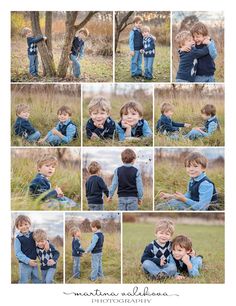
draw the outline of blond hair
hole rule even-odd
[[[80,33],[84,34],[85,37],[88,37],[89,36],[89,32],[87,28],[80,28],[82,29],[78,30],[78,33]]]
[[[145,25],[145,26],[142,27],[142,32],[146,32],[150,33],[150,27]]]
[[[17,117],[22,111],[29,111],[30,107],[26,104],[20,104],[16,105],[16,113]]]
[[[111,109],[110,101],[108,101],[105,97],[101,96],[96,96],[98,97],[94,97],[90,102],[88,106],[89,113],[93,112],[94,110],[101,109],[106,112],[109,113]]]
[[[179,48],[183,46],[188,38],[192,38],[192,35],[190,31],[182,31],[178,33],[175,38],[176,43],[177,43]]]
[[[165,114],[164,113],[174,109],[174,107],[171,103],[165,102],[161,104],[161,106],[160,111],[161,109],[161,114]]]
[[[46,231],[45,231],[41,229],[36,229],[33,233],[33,238],[36,242],[39,241],[47,240],[47,235]]]
[[[155,233],[159,232],[157,231],[162,231],[162,230],[170,232],[171,236],[174,234],[175,229],[173,221],[169,219],[162,219],[156,224]]]
[[[88,167],[88,171],[90,174],[94,174],[98,173],[101,169],[101,165],[97,162],[96,161],[92,161]]]
[[[56,157],[52,155],[46,154],[42,156],[37,162],[37,168],[39,169],[44,165],[50,163],[48,164],[55,166],[55,168],[58,164],[58,161]]]
[[[29,32],[33,32],[32,31],[30,28],[26,27],[24,27],[21,31],[21,35],[24,36],[26,36]]]
[[[70,233],[73,238],[77,232],[81,232],[79,227],[73,227],[70,229]]]

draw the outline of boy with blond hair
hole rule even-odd
[[[144,65],[144,78],[148,80],[152,80],[153,78],[153,66],[155,55],[155,38],[150,33],[150,27],[146,26],[143,26],[142,29],[143,41],[143,45]]]
[[[175,275],[177,271],[175,263],[170,263],[171,255],[171,239],[173,235],[175,230],[174,225],[172,221],[168,219],[161,219],[156,226],[155,233],[156,239],[152,241],[149,245],[146,246],[141,258],[142,268],[147,275],[150,279],[155,279],[159,280],[167,278]]]
[[[102,265],[102,259],[104,239],[104,235],[101,230],[101,222],[98,220],[93,220],[90,225],[91,228],[93,233],[91,244],[89,246],[86,250],[85,253],[90,253],[92,254],[91,263],[91,267],[92,269],[90,279],[92,281],[96,281],[98,277],[99,278],[103,278],[104,277]]]
[[[16,114],[17,118],[15,122],[14,127],[15,135],[21,137],[31,143],[37,142],[41,136],[41,135],[39,131],[35,129],[29,120],[30,113],[30,109],[28,105],[24,104],[18,104],[16,107]]]
[[[216,108],[213,104],[208,104],[201,108],[201,114],[202,118],[206,121],[203,127],[196,127],[192,129],[189,133],[184,136],[185,138],[189,138],[190,140],[194,140],[200,138],[204,138],[212,136],[216,131],[220,129],[220,125],[217,117],[216,116]]]
[[[92,99],[89,104],[88,107],[89,114],[90,118],[87,122],[86,127],[86,132],[87,138],[92,139],[110,139],[114,138],[115,131],[116,127],[115,121],[110,117],[110,112],[111,108],[110,101],[106,98],[102,96],[97,96]]]
[[[174,210],[186,210],[203,211],[207,210],[210,204],[216,204],[218,200],[217,189],[216,191],[215,185],[206,175],[206,170],[208,161],[206,157],[201,154],[197,152],[193,152],[188,155],[185,159],[184,163],[186,170],[187,174],[190,176],[190,180],[188,184],[187,191],[185,194],[179,193],[181,192],[176,192],[173,194],[162,192],[160,194],[161,199],[169,200],[165,203],[161,203],[156,206],[156,210],[165,210],[169,209]]]
[[[25,215],[18,215],[15,221],[15,227],[19,232],[16,237],[14,241],[14,249],[16,257],[19,263],[19,283],[28,283],[32,280],[32,283],[41,283],[38,272],[37,255],[35,242],[33,238],[33,233],[30,229],[31,225],[31,221],[29,217]]]
[[[49,144],[52,146],[58,146],[68,144],[72,142],[74,140],[78,138],[78,130],[76,124],[71,120],[72,112],[71,108],[65,105],[63,105],[57,110],[57,114],[59,122],[57,124],[39,143],[42,144],[45,142]]]
[[[31,29],[26,27],[22,29],[22,35],[26,37],[27,39],[28,50],[29,66],[29,73],[34,77],[38,77],[38,56],[37,43],[38,43],[43,40],[45,41],[48,38],[45,36],[41,35],[37,37],[34,37]]]
[[[37,255],[40,261],[41,267],[42,279],[42,283],[49,284],[53,283],[55,272],[56,274],[56,267],[60,254],[53,244],[51,244],[48,240],[47,234],[44,230],[40,229],[36,229],[33,234],[33,238],[35,241],[36,245],[36,249]]]
[[[131,137],[152,137],[152,132],[149,126],[147,121],[143,118],[143,108],[141,104],[135,101],[131,101],[126,103],[121,107],[120,112],[120,116],[121,120],[118,123],[116,129],[120,141],[125,141],[123,140],[128,139]]]
[[[181,31],[176,35],[175,40],[178,46],[179,50],[178,49],[179,57],[179,66],[176,77],[176,82],[193,82],[195,81],[196,73],[197,69],[198,59],[209,54],[209,50],[212,46],[212,42],[207,38],[205,38],[202,42],[203,46],[200,50],[194,46],[194,41],[192,35],[190,31]],[[190,51],[185,51],[185,50],[189,50]]]
[[[94,161],[92,161],[88,167],[88,171],[90,175],[88,179],[85,184],[86,190],[86,197],[88,202],[89,210],[96,211],[105,209],[104,208],[103,194],[105,194],[108,198],[109,194],[109,191],[104,181],[100,175],[101,171],[101,166],[98,162]]]
[[[161,115],[157,123],[156,128],[159,133],[166,135],[173,139],[177,139],[179,136],[179,131],[181,127],[190,127],[191,125],[192,124],[185,123],[181,123],[172,121],[172,117],[174,113],[174,107],[171,103],[165,102],[161,104]]]
[[[84,56],[85,39],[89,36],[89,32],[88,29],[84,28],[81,28],[81,29],[77,31],[77,35],[74,38],[72,44],[70,55],[70,60],[72,61],[73,69],[73,74],[75,78],[79,78],[81,73],[80,66],[80,61]]]
[[[111,201],[116,189],[118,188],[117,192],[118,196],[118,210],[125,211],[129,211],[138,210],[138,205],[142,205],[143,191],[143,187],[141,174],[139,170],[135,167],[133,165],[136,159],[136,153],[131,149],[126,149],[121,153],[121,157],[123,165],[114,170],[114,175],[112,180],[112,184],[109,189],[109,195],[108,202]]]
[[[79,227],[73,227],[70,231],[71,234],[73,238],[72,241],[72,248],[73,266],[73,278],[80,278],[80,258],[83,254],[85,251],[81,246],[80,240],[81,236],[81,232]]]
[[[50,178],[54,175],[56,168],[58,165],[58,161],[56,157],[52,155],[44,154],[37,162],[37,167],[38,173],[34,179],[31,182],[29,186],[29,191],[32,197],[36,198],[40,198],[40,200],[48,202],[49,206],[54,206],[58,204],[65,205],[71,207],[78,206],[75,202],[67,197],[65,197],[60,187],[56,186],[53,190],[51,187]]]
[[[141,16],[135,16],[133,20],[134,27],[133,28],[130,32],[129,37],[129,44],[131,59],[130,69],[132,78],[136,78],[142,76],[142,60],[143,40],[143,36],[141,30],[143,19]]]
[[[196,22],[198,23],[194,24],[190,31],[193,37],[195,43],[195,47],[199,50],[204,48],[206,42],[208,42],[209,53],[204,56],[200,57],[198,60],[195,82],[215,82],[214,74],[215,70],[215,65],[214,60],[215,60],[217,56],[217,52],[216,47],[214,42],[211,38],[210,40],[208,29],[206,25],[205,24],[201,22]]]
[[[172,242],[172,254],[170,258],[170,262],[176,265],[177,270],[175,276],[176,279],[180,280],[185,279],[186,275],[192,277],[196,277],[200,275],[200,270],[202,267],[202,256],[198,255],[198,256],[193,255],[192,253],[196,253],[192,251],[192,243],[191,239],[186,236],[182,235],[179,235],[174,238]]]

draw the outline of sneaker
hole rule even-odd
[[[155,278],[157,280],[164,280],[168,278],[168,274],[164,272],[161,272],[157,274]]]

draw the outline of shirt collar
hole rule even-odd
[[[210,117],[207,121],[209,122],[215,119],[216,117],[217,116],[214,116]]]
[[[130,163],[129,163],[123,163],[123,166],[128,167],[130,167],[134,165]]]
[[[192,183],[194,181],[199,181],[206,176],[205,172],[202,172],[200,175],[194,178],[191,178]]]
[[[30,231],[29,231],[25,234],[24,234],[20,232],[19,233],[18,235],[21,237],[24,236],[28,238],[30,235]]]
[[[70,117],[69,119],[62,123],[63,122],[59,122],[60,125],[66,125],[71,121]]]

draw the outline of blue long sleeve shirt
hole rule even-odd
[[[191,256],[190,259],[190,261],[192,265],[192,269],[188,269],[188,273],[190,277],[196,277],[200,275],[199,268],[199,262],[196,256]],[[176,264],[175,261],[173,257],[173,255],[170,255],[169,259],[169,263]],[[184,264],[182,260],[180,260],[178,261],[180,266],[183,266]],[[180,274],[178,270],[177,271],[175,275],[176,276]]]
[[[17,237],[16,237],[14,241],[14,248],[15,254],[19,262],[26,263],[24,264],[29,264],[29,263],[31,259],[24,254],[21,249],[21,243]],[[27,237],[28,238],[29,238],[30,232],[26,233],[28,234],[24,234],[20,233],[17,235],[22,236],[23,236],[23,235]]]
[[[218,123],[214,121],[213,120],[217,117],[215,116],[212,117],[207,120],[209,124],[208,123],[208,128],[207,130],[204,126],[203,128],[203,132],[201,132],[204,137],[208,137],[212,135],[218,128]]]
[[[142,135],[142,137],[152,137],[152,132],[147,121],[145,120],[143,120]],[[118,124],[116,124],[116,131],[118,135],[119,141],[123,141],[125,140],[127,136],[125,134],[125,130],[123,130],[121,126]],[[139,121],[133,128],[132,126],[131,133],[130,138],[131,136],[131,135],[135,135],[136,131],[138,127],[141,123],[141,121]]]
[[[28,55],[37,55],[37,43],[43,40],[43,36],[39,36],[37,37],[29,37],[27,38],[28,50]]]
[[[173,121],[167,116],[163,114],[162,114],[159,119],[156,127],[158,132],[163,133],[170,133],[178,131],[180,127],[184,127],[184,123],[175,122]]]
[[[200,184],[199,189],[199,201],[194,201],[190,198],[189,185],[190,184],[194,181],[193,180],[192,178],[188,184],[187,191],[185,194],[186,199],[187,197],[187,201],[184,203],[186,204],[193,210],[198,210],[196,211],[203,210],[207,210],[208,207],[211,202],[211,201],[213,194],[214,187],[213,186],[210,182],[206,181],[204,181]],[[204,177],[207,175],[203,172],[198,177],[194,178],[195,181],[199,181]]]
[[[31,182],[29,186],[29,189],[30,193],[33,197],[37,197],[44,193],[46,193],[42,200],[46,200],[52,198],[57,198],[57,193],[55,189],[50,190],[51,188],[51,184],[49,180],[43,175],[39,173],[38,173],[34,179]]]
[[[140,201],[143,197],[143,186],[141,174],[139,170],[137,171],[136,180],[136,185],[138,194],[138,198]],[[113,197],[114,194],[116,189],[117,189],[119,183],[118,180],[117,169],[115,169],[114,174],[112,181],[112,183],[110,187],[109,188],[109,197]],[[122,166],[129,167],[134,166],[131,164],[122,164],[124,165]]]
[[[91,253],[96,245],[98,241],[99,238],[98,235],[94,234],[97,233],[98,231],[94,233],[92,237],[92,240],[89,246],[86,250],[85,252],[87,253]]]
[[[63,143],[70,143],[73,139],[76,132],[76,126],[73,124],[69,124],[66,129],[66,135],[62,135],[64,136],[61,138]],[[72,120],[70,119],[69,119],[64,122],[65,123],[58,122],[55,128],[56,128],[56,130],[60,131],[60,126],[62,125],[66,125]],[[47,135],[47,138],[52,135],[53,135],[51,131],[49,131]]]
[[[16,135],[19,136],[26,138],[37,131],[30,122],[29,120],[19,117],[18,116],[14,125],[14,130]]]

